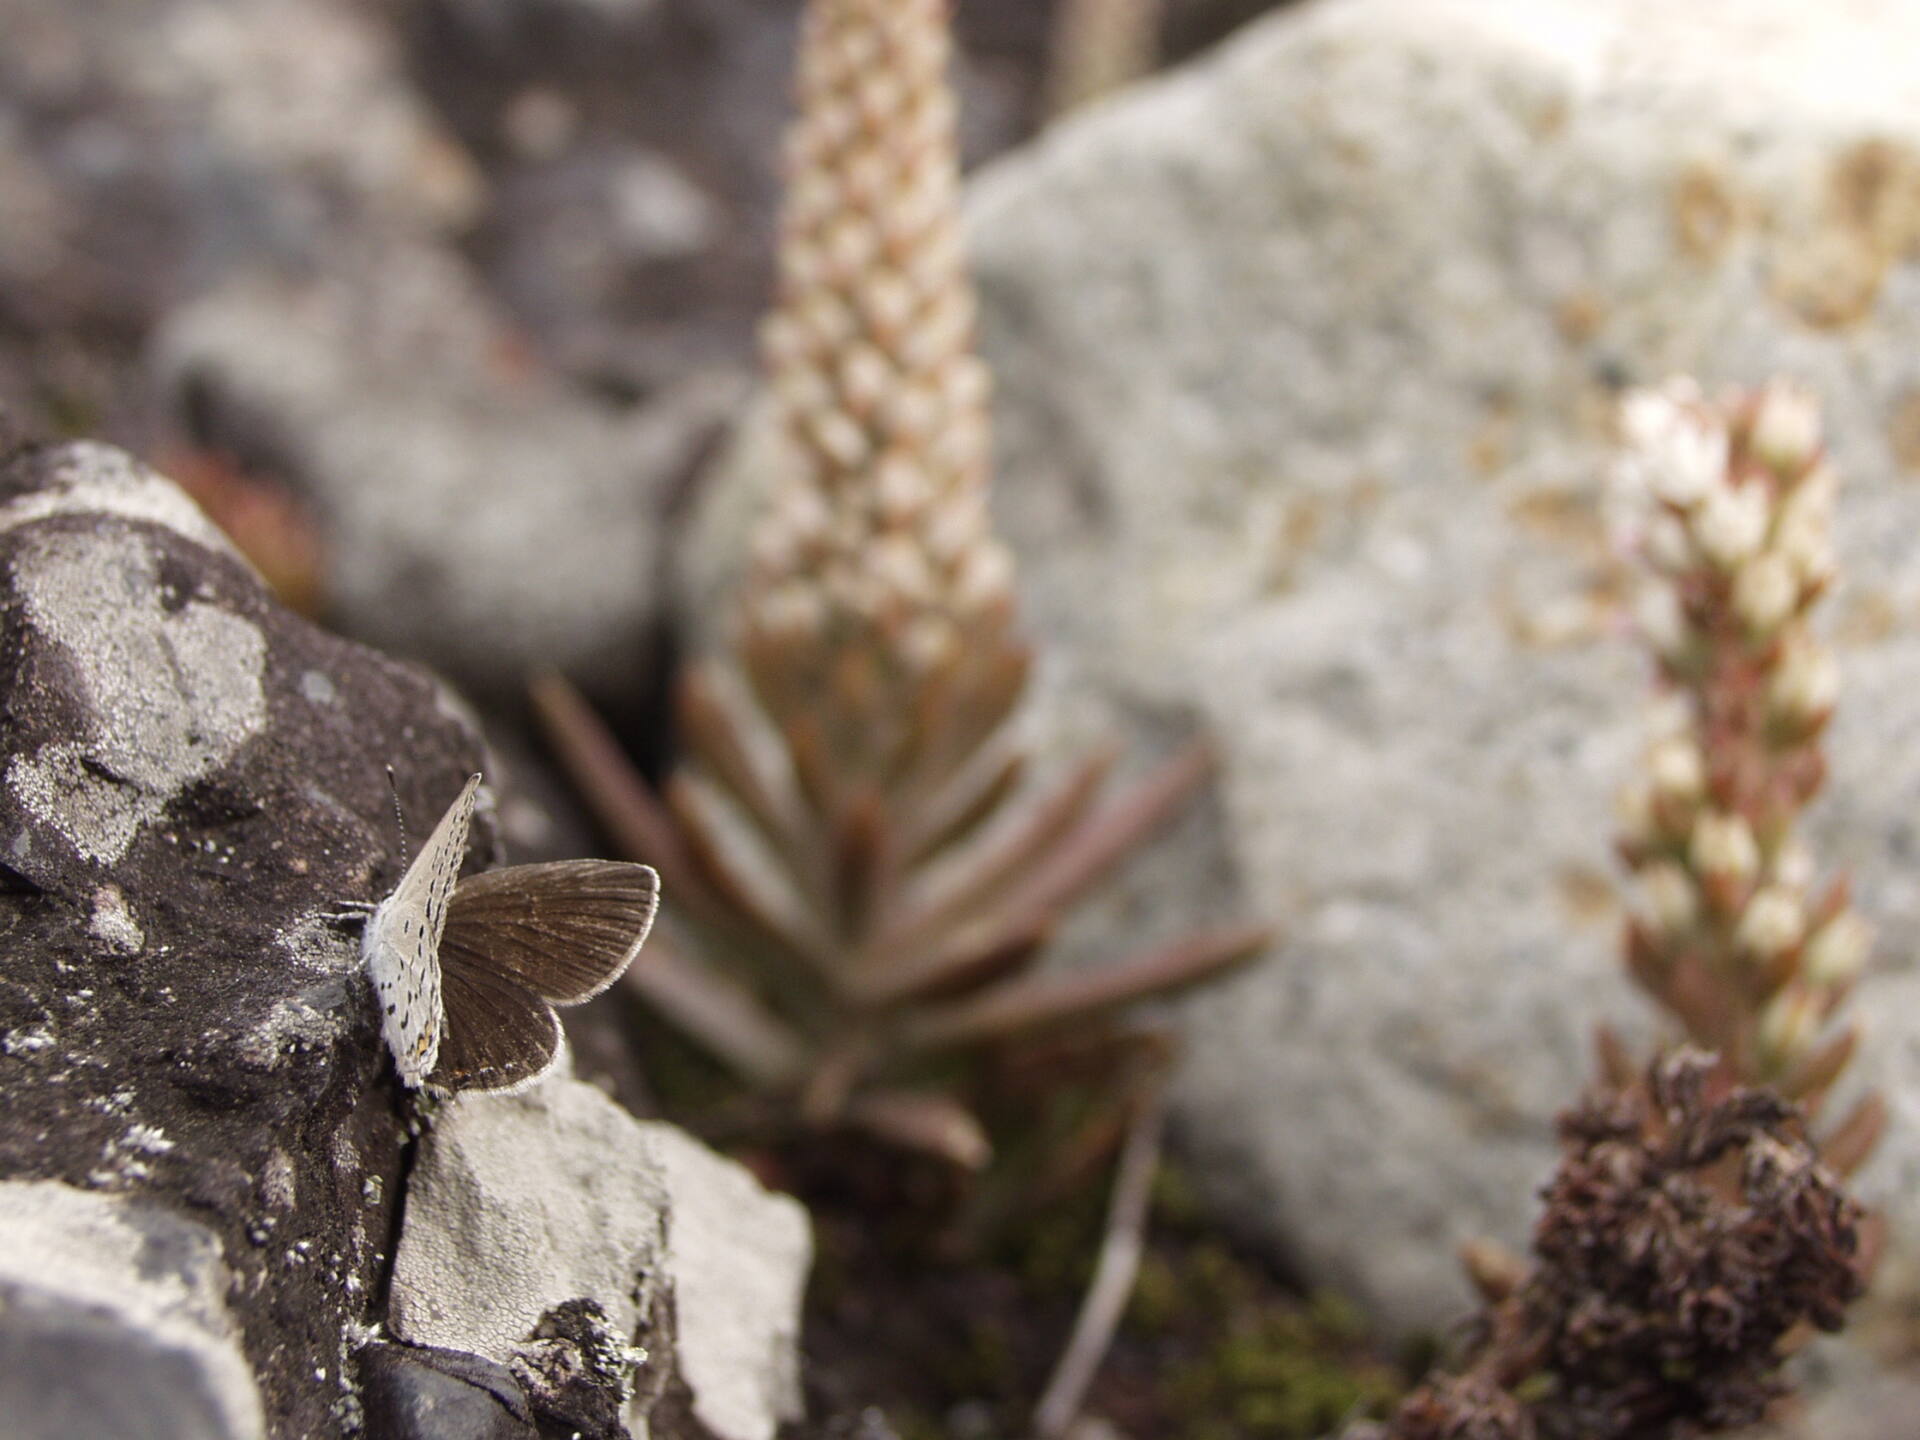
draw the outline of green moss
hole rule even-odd
[[[1225,1314],[1223,1333],[1209,1352],[1184,1364],[1168,1380],[1169,1399],[1187,1434],[1204,1435],[1210,1427],[1253,1440],[1301,1440],[1322,1435],[1357,1416],[1382,1414],[1402,1389],[1401,1375],[1364,1350],[1365,1326],[1357,1307],[1343,1297],[1319,1293],[1300,1305],[1275,1304],[1270,1298]],[[1202,1245],[1191,1253],[1199,1274],[1193,1290],[1239,1295],[1252,1290],[1256,1281],[1230,1255]]]

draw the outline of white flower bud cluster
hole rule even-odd
[[[989,376],[973,349],[975,299],[961,244],[955,108],[946,73],[950,59],[948,0],[809,0],[801,37],[797,115],[788,138],[789,181],[780,243],[778,300],[763,334],[771,388],[800,463],[782,478],[754,536],[745,610],[747,642],[809,690],[847,651],[859,652],[864,671],[913,679],[994,648],[1009,627],[1013,608],[1012,557],[993,536],[986,506]]]
[[[1762,645],[1777,636],[1832,579],[1831,517],[1837,480],[1822,456],[1819,409],[1810,392],[1787,381],[1774,381],[1751,396],[1710,403],[1692,380],[1678,379],[1656,389],[1633,392],[1621,406],[1624,449],[1614,471],[1619,496],[1634,519],[1633,532],[1653,574],[1636,612],[1652,646],[1672,666],[1694,653],[1701,616],[1683,611],[1677,592],[1724,596],[1750,642]]]
[[[1838,480],[1823,454],[1819,406],[1808,390],[1784,381],[1711,401],[1688,379],[1628,396],[1621,413],[1624,451],[1615,472],[1646,578],[1635,607],[1643,636],[1661,662],[1679,718],[1660,726],[1620,807],[1622,850],[1635,873],[1638,915],[1630,959],[1655,992],[1671,979],[1686,1014],[1722,1006],[1715,1042],[1746,1024],[1757,1063],[1774,1078],[1810,1055],[1835,1007],[1870,957],[1872,932],[1837,894],[1815,901],[1813,859],[1794,832],[1799,809],[1818,786],[1817,738],[1833,708],[1840,680],[1834,657],[1809,628],[1806,614],[1834,577],[1831,525]]]

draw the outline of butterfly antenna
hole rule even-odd
[[[408,841],[403,808],[397,785],[397,781],[394,769],[389,763],[386,767],[386,774],[393,797],[395,815],[401,843],[403,868],[411,862],[410,847]]]

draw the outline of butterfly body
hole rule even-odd
[[[509,867],[458,879],[480,779],[471,777],[387,899],[374,908],[363,935],[363,956],[380,1005],[383,1032],[404,1085],[449,1090],[513,1090],[531,1083],[554,1067],[563,1046],[555,1005],[579,1004],[605,990],[627,969],[647,935],[657,904],[658,877],[648,866],[600,860],[581,860]]]

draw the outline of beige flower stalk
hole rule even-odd
[[[1067,908],[1143,843],[1209,773],[1211,749],[1195,743],[1110,800],[1101,794],[1111,755],[1097,753],[1036,788],[1025,785],[1025,755],[1005,724],[1024,691],[1030,652],[1015,636],[1011,557],[988,524],[988,377],[973,349],[975,297],[962,260],[947,0],[809,0],[801,37],[777,302],[764,334],[770,384],[787,441],[751,543],[732,649],[682,675],[677,694],[683,761],[657,789],[636,773],[578,694],[552,675],[538,681],[534,699],[556,747],[621,847],[660,869],[671,934],[656,937],[634,987],[758,1091],[769,1130],[852,1131],[979,1170],[995,1155],[990,1130],[1030,1131],[1077,1113],[1082,1138],[1047,1154],[1012,1146],[1038,1190],[1052,1165],[1095,1152],[1120,1114],[1146,1115],[1172,1049],[1166,1036],[1127,1017],[1131,1004],[1197,983],[1251,958],[1266,942],[1261,927],[1227,926],[1073,973],[1051,974],[1040,961]]]
[[[799,62],[799,111],[788,140],[789,187],[781,240],[778,300],[764,333],[772,389],[797,455],[757,529],[743,605],[743,656],[760,697],[777,723],[815,730],[841,772],[893,777],[910,759],[940,767],[912,726],[992,700],[1024,662],[1011,641],[1013,566],[987,522],[989,377],[973,349],[976,304],[961,245],[946,0],[820,0],[807,8]]]
[[[1139,79],[1155,67],[1164,0],[1059,0],[1055,14],[1047,89],[1048,109],[1057,116]]]
[[[1856,1034],[1834,1018],[1870,955],[1871,931],[1849,906],[1844,882],[1815,889],[1812,859],[1797,834],[1798,819],[1825,779],[1820,740],[1837,695],[1837,666],[1808,619],[1833,578],[1831,523],[1837,480],[1822,447],[1818,406],[1811,394],[1785,381],[1710,402],[1690,380],[1629,396],[1622,413],[1626,444],[1617,475],[1644,568],[1637,612],[1664,685],[1678,699],[1622,804],[1621,853],[1634,874],[1637,903],[1626,940],[1630,970],[1683,1024],[1690,1038],[1719,1052],[1737,1080],[1772,1083],[1815,1108],[1852,1054]],[[1883,1123],[1878,1099],[1872,1098],[1826,1135],[1827,1158],[1846,1167],[1865,1157]]]

